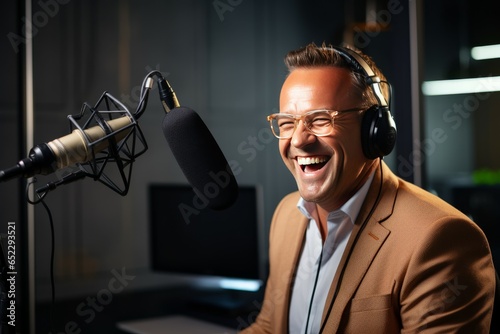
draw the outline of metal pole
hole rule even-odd
[[[424,154],[420,149],[420,145],[424,132],[424,113],[422,105],[422,96],[421,89],[423,66],[423,37],[422,0],[409,0],[409,6],[410,42],[411,85],[412,121],[413,143],[412,141],[413,163],[413,183],[422,187],[426,187],[426,177],[425,166],[422,162],[426,158],[419,155]]]
[[[33,84],[33,37],[32,14],[32,0],[25,0],[25,28],[26,36],[24,72],[24,112],[25,148],[27,153],[33,147],[34,141],[34,107]],[[27,216],[26,223],[26,247],[24,248],[27,252],[25,259],[26,259],[25,285],[27,290],[24,296],[28,298],[27,302],[28,322],[28,332],[31,334],[35,333],[35,236],[35,223],[34,206],[28,204],[26,207]]]

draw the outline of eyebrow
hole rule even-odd
[[[323,110],[330,111],[336,111],[340,114],[348,112],[364,111],[362,110],[368,109],[364,107],[357,107],[341,110],[340,110],[336,108],[331,108],[325,107],[327,108],[317,108],[306,110],[300,114],[303,114],[314,111],[325,111]],[[285,114],[289,114],[293,115],[293,113],[289,111],[283,111],[279,110],[279,113]]]

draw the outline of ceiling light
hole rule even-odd
[[[429,96],[444,95],[463,94],[478,93],[500,91],[500,75],[495,77],[485,77],[477,78],[459,79],[447,80],[427,81],[422,83],[422,91],[424,95]]]
[[[478,60],[491,59],[496,58],[500,58],[500,44],[495,44],[497,45],[490,45],[473,47],[471,50],[471,55],[473,59]]]

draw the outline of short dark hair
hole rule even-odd
[[[285,64],[290,72],[298,68],[312,68],[329,66],[334,67],[346,68],[351,72],[353,80],[353,85],[360,90],[363,101],[366,101],[366,108],[378,102],[371,88],[366,82],[364,74],[354,67],[330,45],[323,43],[321,46],[311,43],[304,47],[291,51],[285,57]],[[360,51],[352,47],[344,46],[344,48],[348,48],[358,53],[367,63],[371,68],[375,75],[379,77],[382,82],[387,82],[384,75],[371,58]],[[389,102],[389,92],[388,85],[382,84],[382,92],[388,104]]]

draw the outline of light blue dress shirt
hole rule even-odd
[[[301,254],[292,292],[289,319],[290,334],[318,333],[321,327],[321,320],[328,292],[351,233],[355,222],[370,185],[373,179],[374,172],[367,181],[340,209],[329,213],[327,221],[328,233],[324,245],[315,217],[317,217],[316,204],[300,199],[297,205],[299,209],[309,220],[304,247]]]

